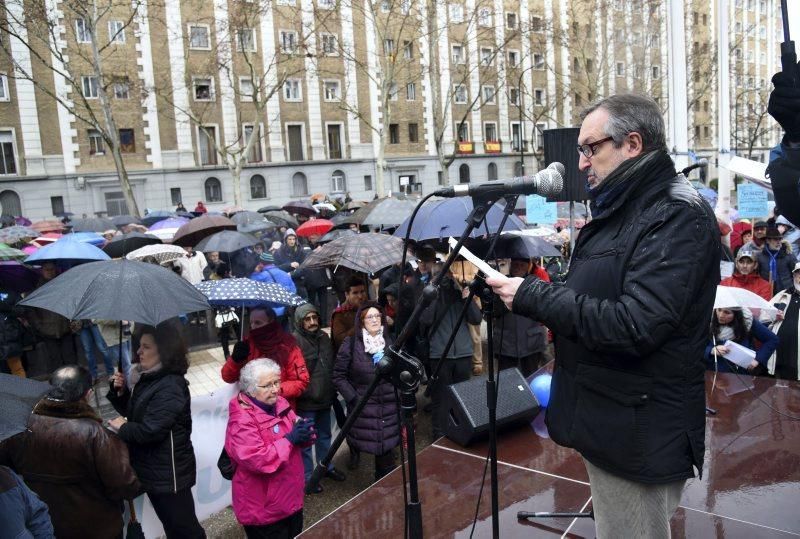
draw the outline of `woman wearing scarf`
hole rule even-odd
[[[191,488],[196,483],[196,462],[191,440],[192,424],[188,384],[184,376],[188,369],[188,350],[181,336],[180,325],[176,318],[155,326],[137,325],[133,340],[139,344],[136,352],[139,362],[133,366],[127,385],[123,374],[117,372],[111,379],[112,387],[107,397],[116,410],[125,417],[113,418],[108,424],[128,446],[131,463],[163,526],[167,538],[205,538],[205,532],[197,520]]]
[[[348,404],[348,409],[352,410],[371,384],[376,372],[376,365],[383,356],[386,348],[392,343],[386,328],[386,320],[384,312],[378,303],[369,301],[362,304],[356,315],[355,334],[345,339],[338,353],[334,367],[333,380],[336,387]],[[389,382],[384,380],[377,386],[359,415],[347,437],[348,444],[360,451],[375,455],[375,480],[379,479],[390,472],[395,466],[393,450],[400,442],[400,435],[397,411],[398,405],[393,387]]]
[[[249,310],[250,330],[247,338],[235,344],[233,352],[222,367],[221,376],[226,383],[238,382],[241,370],[249,361],[260,358],[271,358],[281,367],[281,382],[280,395],[285,398],[294,409],[296,399],[305,391],[310,379],[302,352],[295,339],[283,329],[273,310],[268,307],[260,307]]]
[[[705,356],[707,369],[722,372],[737,372],[743,374],[757,374],[765,372],[768,360],[778,345],[778,337],[763,324],[754,319],[750,309],[731,309],[717,308],[712,318],[711,329],[712,338],[706,348]],[[756,350],[755,341],[760,341],[761,345],[756,352],[755,358],[746,370],[726,360],[722,356],[728,354],[729,348],[725,343],[731,341],[752,350]]]
[[[800,380],[800,348],[799,344],[800,336],[800,263],[796,263],[792,273],[793,282],[791,286],[780,292],[769,301],[779,310],[777,320],[770,329],[778,335],[779,342],[776,352],[769,360],[768,366],[770,374],[774,374],[778,378],[794,380]]]

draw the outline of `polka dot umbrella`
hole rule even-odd
[[[298,306],[306,301],[302,298],[294,294],[279,284],[256,281],[248,278],[228,278],[214,281],[204,281],[194,286],[207,297],[210,305],[222,307],[291,306]]]

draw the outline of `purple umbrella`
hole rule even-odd
[[[175,217],[159,221],[152,225],[148,230],[154,230],[175,228],[179,228],[190,221],[188,219],[180,217]]]
[[[23,216],[15,217],[15,221],[17,225],[24,226],[28,226],[32,224],[32,221]]]
[[[18,262],[10,261],[0,262],[0,282],[2,282],[2,288],[12,291],[23,293],[28,292],[34,289],[36,283],[40,277],[39,273],[33,269]]]

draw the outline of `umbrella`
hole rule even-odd
[[[0,262],[0,281],[3,289],[23,293],[33,290],[40,277],[39,273],[33,269],[18,262],[10,261]]]
[[[31,243],[37,245],[38,247],[42,247],[46,245],[54,242],[61,238],[64,234],[53,232],[49,232],[35,238]]]
[[[414,202],[406,199],[393,198],[389,197],[376,200],[359,209],[349,218],[347,222],[361,225],[374,226],[398,226],[410,216],[416,206]]]
[[[30,227],[16,225],[0,229],[0,241],[11,244],[28,239],[37,237],[40,232]]]
[[[150,231],[175,228],[178,229],[185,224],[189,222],[189,219],[180,217],[172,217],[160,220],[149,227]]]
[[[278,211],[270,211],[264,213],[264,217],[280,226],[284,226],[288,228],[296,228],[300,225],[295,217],[284,210],[280,210]]]
[[[226,230],[236,230],[236,223],[224,216],[210,215],[203,215],[192,220],[181,226],[175,234],[173,240],[174,245],[187,246],[194,246],[204,238],[221,231]],[[257,214],[261,218],[259,214]]]
[[[111,219],[103,218],[87,218],[83,219],[76,219],[69,222],[74,232],[103,232],[107,230],[111,230],[116,229],[116,226]]]
[[[129,260],[140,261],[144,261],[147,259],[154,259],[160,264],[165,264],[186,256],[186,251],[181,247],[173,245],[159,244],[153,244],[141,247],[128,253],[125,258]]]
[[[180,228],[176,227],[173,227],[171,228],[165,228],[153,230],[149,230],[148,233],[156,237],[164,242],[171,242],[173,238]]]
[[[522,236],[527,236],[540,238],[554,245],[560,245],[564,243],[564,239],[559,236],[557,231],[549,227],[540,226],[535,228],[522,230],[512,230],[504,233]]]
[[[227,278],[213,281],[204,281],[194,286],[207,297],[210,305],[217,307],[253,307],[262,305],[275,306],[298,306],[306,301],[277,283],[268,283],[257,281],[247,278]]]
[[[758,295],[746,289],[742,288],[733,287],[718,285],[714,304],[714,308],[731,308],[736,309],[741,308],[766,310],[772,313],[777,312],[777,309],[769,302]]]
[[[197,251],[208,252],[215,251],[223,253],[231,253],[256,244],[259,241],[252,236],[236,231],[222,231],[206,238],[199,243],[195,248]]]
[[[63,230],[64,226],[62,222],[54,220],[42,220],[34,223],[30,225],[30,229],[31,228],[39,233],[50,232],[60,232]]]
[[[162,210],[149,213],[141,219],[141,223],[145,226],[149,227],[160,221],[171,218],[177,217],[177,213],[167,210]]]
[[[130,215],[120,215],[112,218],[111,220],[116,227],[122,227],[131,224],[142,224],[141,219]]]
[[[284,205],[282,209],[290,213],[299,215],[312,216],[316,215],[318,213],[316,209],[308,202],[304,200],[295,200],[297,201],[292,201]]]
[[[315,268],[331,266],[344,266],[360,272],[373,273],[401,261],[405,244],[402,239],[384,234],[374,233],[365,233],[341,237],[312,251],[301,265],[301,268]]]
[[[251,211],[243,211],[237,213],[231,217],[231,221],[236,225],[241,225],[264,222],[265,219],[264,216],[259,213]]]
[[[329,220],[319,218],[321,219],[312,219],[304,223],[297,228],[296,232],[298,236],[305,237],[313,235],[323,235],[330,231],[335,224]]]
[[[161,244],[161,240],[155,236],[150,234],[144,234],[137,232],[126,233],[115,237],[107,244],[103,248],[104,252],[113,258],[120,258],[135,250],[148,245]]]
[[[1,216],[0,217],[0,225],[5,226],[12,226],[17,224],[16,221],[15,217],[11,215],[3,215]]]
[[[37,289],[21,302],[20,306],[37,307],[55,312],[71,320],[90,319],[125,320],[154,325],[185,313],[201,311],[210,308],[205,297],[188,282],[170,270],[160,266],[122,259],[124,260],[94,262],[69,270]]]
[[[416,241],[436,240],[441,241],[449,237],[459,237],[463,231],[468,217],[473,208],[472,199],[467,197],[459,197],[430,201],[424,204],[417,213],[411,232],[410,238]],[[482,225],[472,231],[471,237],[478,237],[487,233],[487,226],[489,234],[497,233],[504,212],[502,206],[496,204],[491,206]],[[512,214],[505,223],[505,230],[522,230],[525,226],[523,222]],[[408,224],[408,219],[399,226],[394,235],[399,238],[405,237]]]
[[[183,217],[191,220],[192,219],[205,215],[216,215],[216,213],[212,213],[208,212],[205,214],[196,215],[195,213],[186,211],[179,211],[175,212],[178,217]]]
[[[46,262],[58,262],[69,265],[80,264],[93,261],[108,260],[111,258],[100,249],[89,243],[79,241],[73,238],[72,235],[66,235],[57,241],[40,249],[28,257],[25,261],[26,264],[33,264],[40,265]]]
[[[277,227],[275,223],[268,222],[264,220],[265,221],[260,222],[240,225],[237,225],[237,230],[243,233],[249,234],[258,232]]]
[[[228,214],[226,215],[231,216],[236,213],[244,211],[244,208],[235,205],[233,206],[229,206],[225,208],[222,210],[223,214]]]
[[[106,241],[105,238],[99,234],[95,232],[73,232],[61,236],[62,238],[65,236],[72,240],[91,244],[95,246],[100,247],[107,242]]]
[[[495,249],[494,258],[516,258],[523,259],[547,257],[558,257],[562,256],[561,252],[551,244],[541,238],[529,236],[523,236],[511,234],[502,234],[498,240]],[[482,258],[486,257],[490,242],[487,240],[479,239],[471,241],[468,248],[478,256]]]
[[[354,200],[349,202],[345,205],[343,209],[348,211],[352,210],[356,210],[368,205],[368,202],[364,201],[356,200]]]
[[[25,259],[28,255],[24,252],[18,249],[15,249],[3,243],[0,243],[0,261],[21,261]]]
[[[328,211],[334,213],[337,211],[337,207],[330,203],[326,203],[322,202],[324,203],[318,203],[313,205],[313,208],[319,212],[322,211]]]
[[[326,243],[347,236],[353,236],[357,234],[355,231],[348,229],[333,229],[320,238],[319,243]]]
[[[23,216],[19,216],[14,219],[15,224],[17,225],[26,226],[30,226],[32,222],[31,220]]]
[[[57,212],[59,213],[54,213],[54,216],[64,219],[68,219],[73,216],[76,215],[72,212]]]
[[[264,213],[272,211],[279,211],[282,209],[278,206],[271,205],[269,206],[265,206],[257,210],[258,213]]]
[[[8,374],[0,374],[0,442],[26,430],[28,421],[33,408],[37,403],[51,387],[48,383],[42,382],[27,378],[23,378]]]
[[[37,251],[40,247],[39,245],[34,244],[30,244],[28,245],[23,247],[22,250],[26,255],[28,255],[32,254]]]

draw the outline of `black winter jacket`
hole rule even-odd
[[[442,281],[439,295],[423,312],[420,318],[420,333],[427,336],[430,360],[435,361],[440,359],[457,321],[463,305],[466,300],[461,298],[461,291],[455,287],[455,281],[449,277],[445,277]],[[481,312],[473,300],[468,308],[463,323],[458,326],[455,339],[447,354],[446,359],[452,359],[473,356],[473,343],[467,324],[478,326],[481,322]]]
[[[773,279],[773,294],[791,287],[793,283],[792,273],[797,260],[794,254],[788,252],[786,243],[783,243],[776,256],[776,260],[777,278]],[[764,279],[770,281],[770,267],[771,257],[766,246],[756,254],[757,258],[760,276]]]
[[[539,322],[528,317],[511,313],[501,301],[497,301],[493,308],[495,320],[493,324],[493,339],[495,352],[502,356],[513,358],[521,358],[543,352],[547,343],[547,329]]]
[[[715,217],[709,207],[683,176],[676,176],[673,169],[648,177],[635,177],[612,203],[609,209],[584,227],[578,239],[565,285],[549,284],[529,276],[520,287],[513,301],[513,311],[541,321],[554,332],[556,361],[546,419],[551,438],[561,445],[572,447],[597,466],[622,477],[644,483],[664,483],[693,477],[693,464],[702,475],[705,418],[704,349],[719,274],[720,238]],[[685,246],[693,246],[689,256]]]
[[[117,411],[126,416],[128,421],[119,430],[119,437],[128,444],[131,463],[147,493],[173,493],[193,486],[196,481],[196,461],[191,440],[192,424],[188,384],[183,375],[160,371],[153,373],[144,373],[131,392],[127,390],[119,397],[113,389],[108,393],[108,399]]]
[[[307,303],[297,307],[294,318],[296,330],[292,333],[302,351],[310,378],[309,384],[303,393],[297,399],[296,406],[298,410],[307,411],[327,410],[331,407],[336,397],[336,391],[332,380],[335,358],[331,339],[324,330],[319,329],[313,334],[302,329],[302,321],[305,316],[312,312],[319,314],[317,308]]]

